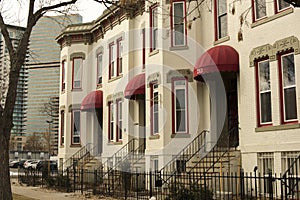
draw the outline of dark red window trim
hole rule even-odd
[[[108,142],[112,142],[114,140],[111,140],[111,117],[112,113],[111,112],[111,107],[113,103],[111,100],[109,103],[108,101]]]
[[[171,37],[171,45],[172,47],[180,46],[187,46],[187,26],[186,9],[186,0],[171,0],[170,16],[171,32],[172,32]],[[174,32],[173,34],[174,30],[173,17],[173,3],[176,2],[184,2],[184,31],[185,43],[182,45],[177,45],[175,46],[174,43],[173,36],[174,38]]]
[[[60,138],[60,145],[63,146],[65,141],[64,131],[65,117],[65,112],[63,109],[61,112],[61,122],[60,133],[61,131]]]
[[[64,92],[65,91],[66,79],[65,69],[66,65],[65,64],[66,60],[63,60],[61,64],[62,68],[62,74],[61,87],[61,91]]]
[[[74,87],[74,60],[77,59],[81,59],[82,65],[83,63],[83,58],[81,57],[74,57],[72,60],[72,90],[78,90],[82,89],[82,77],[83,65],[80,70],[81,70],[80,75],[81,75],[80,82],[80,87]]]
[[[116,57],[117,61],[116,60],[117,63],[117,71],[116,76],[118,76],[122,73],[123,69],[122,70],[120,73],[120,45],[122,41],[122,37],[121,36],[119,39],[118,38],[116,44],[117,42],[117,48],[116,46],[117,50],[117,59]]]
[[[268,123],[261,124],[260,119],[261,121],[260,112],[260,106],[261,108],[260,101],[260,97],[259,80],[259,68],[258,64],[260,61],[264,61],[269,59],[269,57],[268,56],[258,59],[255,60],[255,75],[256,81],[255,79],[256,85],[256,106],[257,122],[257,126],[260,127],[272,126],[273,124],[272,122]],[[272,92],[271,93],[272,95]]]
[[[218,37],[219,31],[218,16],[218,5],[217,0],[214,0],[214,18],[215,34],[215,41],[219,41],[217,40],[222,39]],[[228,9],[227,11],[227,27],[228,29]],[[228,34],[228,30],[227,29],[227,34]],[[226,4],[227,6],[227,3]]]
[[[188,93],[188,83],[187,78],[183,77],[174,77],[176,78],[172,78],[172,134],[189,134],[189,107],[188,100],[189,102]],[[186,86],[185,90],[186,88],[186,132],[176,132],[176,126],[175,119],[176,111],[174,107],[175,105],[175,100],[174,102],[175,96],[175,86],[174,81],[184,80],[186,82],[185,86]]]
[[[256,20],[256,16],[255,1],[257,0],[253,0],[251,1],[252,3],[252,21],[253,23],[261,20],[266,18],[267,16],[267,15],[261,18],[257,19]]]
[[[101,85],[103,80],[102,80],[100,84],[99,82],[99,56],[102,55],[102,72],[103,70],[103,53],[102,52],[98,54],[97,55],[97,69],[96,80],[96,84],[97,86]],[[101,76],[102,78],[102,73]]]
[[[74,109],[73,111],[72,109],[71,124],[71,145],[75,146],[76,145],[81,145],[81,120],[82,122],[81,118],[81,114],[80,110]],[[73,139],[74,133],[74,114],[75,112],[79,112],[80,116],[80,137],[79,135],[80,142],[78,143],[74,143],[73,141],[74,137]]]
[[[158,133],[154,133],[154,127],[153,129],[154,121],[153,117],[154,111],[154,94],[153,96],[154,89],[154,85],[158,85],[158,82],[156,81],[152,82],[150,84],[150,100],[151,98],[150,105],[150,113],[151,111],[150,118],[150,131],[151,135],[154,135]]]
[[[152,5],[152,7],[151,5],[149,9],[150,15],[150,52],[151,52],[156,49],[157,47],[154,49],[153,46],[153,12],[152,12],[153,10],[158,8],[158,4],[156,3]]]
[[[112,53],[113,55],[112,49],[111,49],[114,44],[114,42],[113,42],[109,44],[109,79],[113,78],[112,77],[112,71],[111,73],[112,65]]]
[[[274,2],[275,14],[282,12],[285,10],[286,10],[290,8],[292,7],[290,6],[289,6],[281,10],[278,10],[278,5],[277,0],[274,0]],[[284,0],[279,0],[282,1]]]
[[[282,72],[281,57],[286,54],[292,53],[295,51],[292,49],[286,51],[278,53],[277,56],[278,65],[279,83],[279,88],[280,106],[280,118],[281,124],[293,124],[298,123],[298,119],[292,120],[286,122],[285,120],[284,111],[284,106],[283,87]],[[294,66],[295,64],[295,59],[294,61]],[[294,67],[296,68],[295,65]]]
[[[142,31],[142,69],[145,69],[146,57],[146,39],[145,32],[145,28],[143,28]]]
[[[116,102],[116,141],[122,141],[123,135],[121,139],[119,137],[120,134],[119,130],[120,132],[119,128],[119,124],[120,120],[119,115],[120,110],[119,110],[120,108],[119,103],[122,103],[122,100],[121,99],[117,99]],[[122,124],[123,126],[123,118],[122,120]],[[120,127],[122,128],[122,126]]]

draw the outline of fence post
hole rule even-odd
[[[81,177],[81,194],[83,194],[83,169],[81,169],[81,175],[80,173]]]
[[[69,172],[69,168],[66,169],[67,173],[67,192],[70,192],[70,185]],[[62,172],[63,174],[63,171]]]
[[[149,175],[149,183],[150,181],[149,185],[150,189],[149,187],[150,194],[149,198],[151,198],[153,194],[152,187],[152,180],[153,182],[152,177],[152,173],[150,168]],[[145,173],[146,173],[146,172],[145,171]]]
[[[268,181],[268,187],[270,194],[270,199],[273,200],[273,187],[272,186],[273,182],[272,178],[273,180],[272,175],[272,174],[273,173],[269,172]]]
[[[138,196],[139,198],[138,194],[139,196],[138,191],[138,185],[139,187],[138,182],[139,173],[137,171],[136,176],[136,191],[137,199],[139,199]]]
[[[94,170],[94,181],[93,194],[94,196],[96,194],[96,190],[97,180],[97,170]]]
[[[241,199],[244,199],[244,174],[243,169],[241,169],[240,174],[240,187],[241,193],[240,191]]]

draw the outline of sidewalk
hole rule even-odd
[[[115,200],[114,198],[106,197],[101,198],[99,197],[94,196],[87,198],[85,198],[85,196],[78,193],[67,193],[54,190],[49,190],[51,189],[37,187],[22,185],[19,184],[15,178],[11,178],[11,185],[12,191],[13,193],[27,197],[38,200],[82,200],[86,199],[93,200],[105,200]]]

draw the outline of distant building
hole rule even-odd
[[[32,32],[30,40],[30,56],[28,64],[28,103],[26,129],[26,134],[31,135],[34,133],[39,133],[43,134],[47,133],[51,133],[51,154],[57,154],[58,144],[58,127],[59,93],[60,59],[60,46],[56,43],[55,38],[67,25],[74,24],[82,22],[82,16],[75,14],[77,15],[61,16],[52,16],[50,17],[46,16],[40,19]]]
[[[27,81],[27,69],[25,65],[20,69],[20,75],[17,88],[17,95],[13,115],[13,123],[14,125],[12,129],[12,135],[24,135],[26,116],[26,107],[27,93],[26,89]],[[0,35],[0,89],[1,87],[0,96],[0,105],[4,108],[6,96],[7,95],[9,70],[10,68],[9,53],[4,39],[2,35]],[[8,31],[14,47],[18,45],[20,37],[26,28],[11,25],[7,25],[8,27]]]

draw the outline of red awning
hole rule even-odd
[[[225,45],[219,45],[221,46],[216,46],[210,49],[201,56],[196,63],[194,69],[194,79],[199,80],[201,80],[201,76],[205,74],[216,72],[238,72],[239,70],[239,56],[237,51],[233,48],[229,46]]]
[[[81,104],[81,110],[89,110],[93,109],[102,108],[103,106],[103,92],[99,90],[97,90],[88,94],[83,100]]]
[[[128,83],[125,89],[124,94],[125,98],[130,99],[134,98],[136,95],[145,94],[145,75],[144,73],[136,76],[128,82]]]

